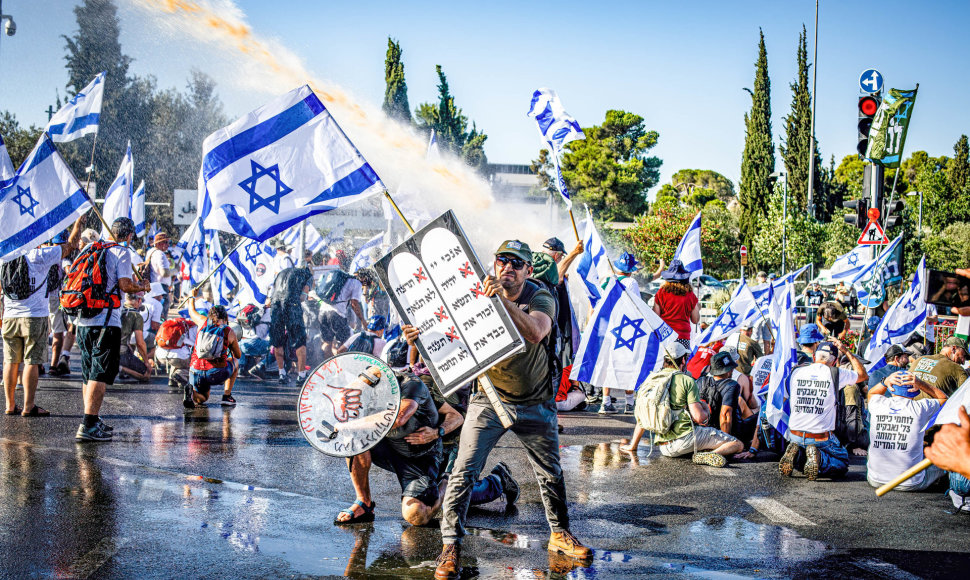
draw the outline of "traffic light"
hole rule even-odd
[[[887,203],[883,215],[885,216],[884,223],[886,229],[902,225],[903,218],[902,213],[904,202],[900,200],[896,200],[891,203]]]
[[[869,201],[866,199],[857,199],[842,202],[844,208],[855,210],[855,214],[848,214],[844,216],[845,222],[861,229],[864,229],[868,223],[868,217],[867,217]]]
[[[858,98],[858,139],[857,150],[860,155],[864,157],[867,149],[870,130],[872,126],[873,119],[879,107],[880,98],[875,95],[865,95]]]

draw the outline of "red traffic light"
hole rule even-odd
[[[878,103],[876,99],[870,96],[860,97],[858,105],[860,113],[870,117],[875,115],[878,109]]]

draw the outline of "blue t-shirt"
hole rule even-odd
[[[897,366],[890,364],[888,364],[869,375],[868,383],[868,388],[871,389],[880,383],[888,376],[896,372],[908,370],[906,368]]]

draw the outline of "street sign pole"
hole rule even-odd
[[[748,262],[748,254],[746,246],[742,245],[740,249],[740,278],[743,283],[744,280],[744,269]]]

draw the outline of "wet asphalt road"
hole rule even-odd
[[[102,416],[117,429],[113,443],[75,444],[73,436],[81,419],[79,381],[42,378],[37,402],[54,413],[51,418],[0,417],[0,578],[283,578],[332,577],[431,578],[441,539],[437,527],[410,528],[399,515],[399,487],[392,475],[375,469],[370,480],[378,506],[376,522],[349,528],[334,527],[331,520],[354,499],[344,461],[315,452],[301,437],[295,417],[296,387],[240,381],[235,392],[239,406],[225,409],[217,403],[187,413],[161,377],[146,385],[124,384],[109,388]],[[504,578],[614,578],[658,576],[717,578],[964,577],[970,558],[970,516],[956,513],[941,492],[890,495],[878,500],[864,478],[864,464],[857,459],[846,482],[781,479],[774,463],[732,465],[721,470],[665,458],[644,446],[636,458],[618,452],[615,441],[629,434],[633,419],[580,413],[565,416],[561,441],[573,532],[596,550],[593,564],[577,568],[545,552],[548,533],[536,485],[523,450],[512,435],[504,437],[488,462],[507,461],[523,488],[518,508],[507,512],[501,501],[471,510],[463,558],[467,577]]]

